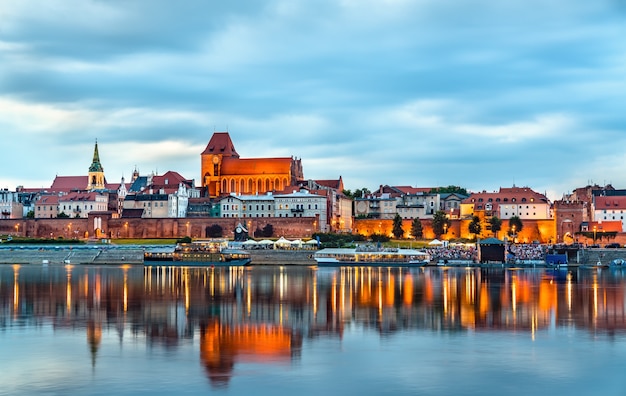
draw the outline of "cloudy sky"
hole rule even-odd
[[[626,0],[268,0],[264,1],[148,0],[2,0],[0,7],[0,188],[49,186],[56,175],[87,175],[96,138],[107,180],[117,182],[137,167],[141,174],[174,170],[189,178],[200,179],[200,156],[214,131],[228,130],[241,157],[294,156],[302,159],[306,179],[343,178],[346,188],[376,188],[381,184],[422,186],[459,185],[473,191],[525,185],[556,199],[575,188],[594,183],[626,187]]]

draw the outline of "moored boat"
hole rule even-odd
[[[430,255],[426,252],[414,249],[386,248],[367,246],[361,246],[354,248],[329,248],[323,249],[315,253],[313,257],[316,261],[318,266],[410,266],[418,267],[426,265],[430,262]]]
[[[250,253],[240,249],[228,248],[228,240],[199,240],[188,243],[179,243],[172,249],[163,248],[147,249],[144,254],[144,264],[150,265],[151,264],[163,263],[165,265],[194,266],[241,266],[250,264],[251,260]]]

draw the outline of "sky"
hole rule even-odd
[[[527,186],[553,200],[591,183],[626,189],[626,0],[264,0],[216,1],[194,0],[1,0],[0,13],[0,188],[49,187],[56,176],[87,175],[96,139],[107,181],[128,180],[135,167],[143,175],[176,171],[200,185],[200,156],[214,131],[228,131],[241,158],[301,157],[306,179],[343,179],[346,189],[376,189],[381,185],[428,187],[455,185],[474,191],[497,191],[500,187]]]

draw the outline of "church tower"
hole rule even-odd
[[[105,189],[105,184],[104,171],[100,161],[98,150],[98,145],[96,140],[93,157],[92,163],[89,169],[87,190],[101,190]]]

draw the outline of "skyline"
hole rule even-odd
[[[527,186],[555,200],[575,188],[594,183],[626,188],[625,124],[626,1],[602,0],[595,2],[556,0],[551,2],[476,0],[459,3],[430,0],[261,2],[247,1],[227,4],[190,0],[176,4],[166,1],[33,1],[7,0],[0,7],[0,125],[3,131],[0,188],[49,187],[56,176],[87,175],[96,138],[107,181],[118,182],[123,175],[128,181],[135,167],[143,174],[176,171],[200,185],[200,156],[214,131],[229,131],[240,157],[301,157],[305,179],[337,179],[341,175],[348,190],[366,187],[374,191],[380,185],[410,185],[415,187],[460,186],[470,191],[497,191],[500,187]]]

